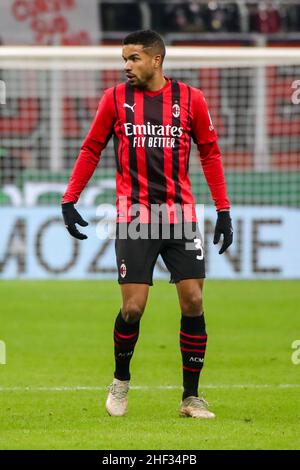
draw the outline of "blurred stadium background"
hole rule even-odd
[[[299,294],[300,260],[299,239],[300,217],[300,3],[295,0],[270,1],[132,0],[0,0],[0,365],[1,421],[0,448],[194,449],[237,448],[258,449],[299,448],[299,348]],[[84,243],[72,239],[64,228],[60,211],[60,200],[81,145],[93,118],[103,90],[123,80],[120,42],[127,33],[140,28],[153,28],[163,35],[168,46],[165,73],[203,90],[218,134],[226,175],[235,232],[232,248],[220,257],[212,243],[215,213],[195,147],[191,148],[190,173],[197,204],[205,204],[205,241],[208,281],[205,288],[205,302],[210,340],[201,388],[208,392],[208,399],[219,418],[213,423],[184,423],[177,418],[181,384],[180,352],[178,346],[179,308],[174,290],[164,281],[157,281],[151,293],[133,365],[133,387],[130,393],[130,414],[125,420],[112,422],[105,414],[106,387],[111,379],[113,368],[112,324],[120,305],[113,241],[96,239],[97,206],[102,203],[115,204],[115,165],[112,140],[102,155],[100,165],[80,200],[80,212],[91,224],[85,231],[90,237]],[[169,279],[163,263],[159,261],[155,272],[156,278]]]
[[[209,192],[202,174],[196,149],[192,147],[190,169],[193,187],[197,203],[206,204],[205,226],[208,276],[227,278],[299,278],[300,255],[297,246],[299,228],[300,176],[300,109],[298,89],[300,85],[300,5],[297,1],[257,2],[240,0],[235,2],[171,1],[105,1],[91,0],[23,1],[3,0],[1,4],[0,31],[0,69],[2,101],[0,108],[0,210],[7,221],[0,234],[0,277],[5,278],[46,278],[50,277],[83,278],[115,277],[113,243],[97,244],[91,240],[84,246],[67,237],[58,215],[59,202],[81,144],[87,132],[103,90],[123,80],[120,42],[127,32],[141,28],[153,28],[162,33],[168,46],[166,73],[204,90],[219,137],[235,225],[235,245],[221,260],[210,245],[215,216]],[[95,207],[102,202],[114,203],[114,180],[115,166],[112,140],[104,152],[93,180],[83,194],[80,203],[85,209],[85,216],[97,221]],[[155,276],[166,277],[163,263],[158,263]],[[95,224],[90,235],[95,236]]]

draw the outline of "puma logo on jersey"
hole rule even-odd
[[[135,103],[134,102],[133,106],[128,105],[130,104],[124,103],[123,107],[124,106],[126,108],[130,108],[134,114],[134,106],[137,104]]]

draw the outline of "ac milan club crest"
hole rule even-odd
[[[120,267],[120,275],[123,279],[126,275],[127,269],[125,263],[122,263]]]
[[[172,113],[175,118],[178,118],[180,115],[180,108],[178,104],[179,103],[175,103],[172,107]]]

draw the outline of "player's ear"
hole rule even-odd
[[[157,54],[158,55],[156,55],[153,57],[154,67],[157,68],[161,67],[162,63],[162,56]]]

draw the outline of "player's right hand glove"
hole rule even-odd
[[[223,243],[219,252],[221,254],[226,251],[227,248],[232,244],[233,240],[233,230],[231,221],[230,212],[228,211],[219,211],[215,228],[213,243],[216,244],[218,243],[222,234],[223,234]]]
[[[74,237],[80,240],[87,239],[88,237],[84,234],[78,231],[75,224],[78,223],[80,226],[85,227],[89,224],[85,221],[74,207],[74,204],[71,202],[67,202],[62,204],[62,212],[65,225],[69,233]]]

